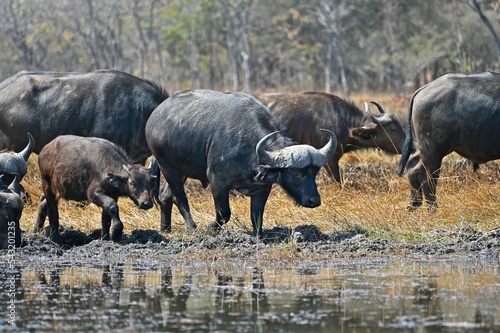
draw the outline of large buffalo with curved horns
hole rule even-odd
[[[154,109],[168,97],[168,93],[153,82],[117,70],[99,70],[87,73],[63,72],[36,72],[22,71],[0,83],[0,147],[18,151],[25,145],[26,132],[30,132],[36,141],[32,152],[39,154],[43,147],[58,136],[70,134],[79,136],[104,138],[120,146],[134,162],[143,164],[151,154],[147,147],[144,131],[145,123]]]
[[[316,185],[315,178],[320,168],[326,164],[335,150],[336,144],[335,134],[328,130],[322,130],[331,138],[320,150],[308,145],[295,145],[292,140],[284,135],[282,125],[263,104],[250,95],[241,93],[225,93],[207,90],[196,90],[175,93],[159,106],[152,114],[146,125],[146,140],[155,158],[153,165],[157,164],[169,184],[164,187],[160,197],[161,215],[161,230],[171,231],[171,210],[174,202],[185,220],[188,232],[192,232],[198,227],[192,218],[183,184],[187,178],[199,179],[205,186],[210,183],[215,205],[216,219],[209,227],[217,229],[230,219],[229,193],[233,189],[251,197],[251,218],[254,234],[263,236],[262,225],[264,208],[273,183],[279,183],[298,205],[312,208],[321,205],[321,200]]]
[[[319,128],[327,128],[333,131],[337,137],[337,146],[334,154],[327,164],[328,173],[335,181],[340,182],[339,161],[343,154],[355,150],[365,148],[379,148],[388,153],[401,153],[405,137],[405,133],[397,117],[393,114],[384,112],[383,108],[376,102],[371,102],[379,108],[380,115],[374,115],[370,110],[369,106],[365,102],[365,112],[361,111],[355,104],[347,100],[331,94],[319,92],[303,92],[301,93],[274,93],[254,94],[254,96],[267,106],[272,113],[276,115],[286,128],[286,133],[298,143],[309,144],[317,148],[323,146],[326,142],[326,138],[319,135]]]
[[[411,185],[411,209],[421,206],[425,199],[431,211],[437,208],[436,195],[436,189],[444,156],[455,152],[474,163],[475,168],[480,164],[491,160],[500,159],[500,136],[498,131],[500,124],[500,74],[489,72],[481,73],[461,74],[457,73],[444,75],[416,90],[411,99],[409,106],[407,136],[399,166],[398,172],[400,176],[408,169],[408,178]]]

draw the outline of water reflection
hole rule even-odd
[[[1,310],[0,326],[4,331],[79,332],[111,331],[136,332],[147,331],[254,332],[439,332],[445,329],[452,332],[487,332],[500,330],[500,279],[497,267],[477,265],[473,263],[429,263],[391,264],[341,265],[325,264],[299,268],[257,267],[205,263],[196,265],[148,267],[137,265],[88,265],[80,267],[60,263],[47,268],[16,268],[13,276],[16,304],[16,326],[9,326],[6,305]],[[1,278],[0,304],[10,304],[8,280],[11,272],[2,271]]]

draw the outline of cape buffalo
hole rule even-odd
[[[8,151],[0,152],[0,174],[6,175],[5,181],[10,183],[14,177],[10,175],[18,175],[20,180],[26,175],[27,171],[27,161],[30,155],[33,150],[34,144],[33,138],[29,132],[28,135],[28,143],[24,149],[18,153]]]
[[[47,214],[48,214],[50,225],[50,238],[58,244],[62,243],[61,237],[58,231],[59,224],[58,203],[60,199],[79,201],[86,201],[93,203],[102,208],[102,238],[108,241],[111,222],[113,222],[112,240],[118,241],[122,236],[123,225],[119,217],[117,201],[119,197],[128,196],[140,209],[150,209],[153,205],[151,194],[156,182],[148,169],[138,165],[133,165],[125,153],[114,144],[107,140],[99,138],[89,138],[70,135],[65,135],[58,137],[46,145],[39,154],[39,162],[42,184],[43,195],[40,200],[37,220],[35,226],[35,231],[42,230]]]
[[[70,134],[88,137],[101,137],[117,144],[125,150],[134,163],[144,163],[150,155],[145,139],[144,126],[152,111],[169,96],[167,92],[151,82],[120,71],[108,70],[101,70],[88,73],[21,72],[6,80],[0,84],[0,141],[5,141],[6,148],[17,151],[25,145],[25,133],[30,132],[35,140],[34,152],[38,154],[45,145],[59,135]]]
[[[418,89],[412,96],[409,107],[407,134],[398,170],[399,176],[403,174],[405,167],[408,167],[408,177],[412,188],[411,193],[411,208],[422,206],[423,194],[431,210],[436,209],[436,188],[440,172],[443,157],[454,151],[474,163],[481,163],[500,158],[500,136],[497,131],[500,126],[500,74],[488,72],[469,74],[447,74]],[[416,154],[410,155],[417,149]]]
[[[18,176],[20,182],[27,172],[27,162],[30,155],[33,150],[34,144],[33,138],[29,132],[28,135],[28,144],[21,152],[17,153],[9,151],[0,152],[0,174],[4,175],[3,180],[6,185],[11,184],[16,176]],[[19,185],[21,198],[26,202],[26,194],[22,185]]]
[[[7,187],[4,183],[4,175],[0,175],[0,249],[5,249],[13,247],[19,247],[21,244],[21,231],[19,222],[24,206],[23,200],[20,195],[19,180],[19,175],[15,175],[11,183]]]
[[[321,202],[315,181],[319,169],[327,163],[336,146],[335,134],[328,130],[322,130],[331,138],[320,150],[308,145],[293,145],[292,140],[284,135],[282,126],[264,105],[250,95],[239,93],[225,93],[206,90],[194,90],[175,93],[159,106],[152,114],[146,125],[146,140],[168,184],[161,203],[162,213],[161,229],[167,231],[171,230],[171,215],[172,203],[176,204],[185,221],[188,232],[194,231],[197,227],[192,218],[183,185],[187,177],[197,179],[205,185],[210,184],[215,204],[216,220],[209,226],[216,230],[230,219],[229,194],[231,189],[235,189],[242,193],[251,197],[251,218],[254,234],[262,236],[262,223],[264,208],[273,183],[279,183],[291,197],[300,205],[311,208],[319,206]]]
[[[379,148],[390,153],[400,153],[405,139],[405,133],[399,121],[395,115],[384,112],[383,108],[377,103],[372,101],[383,115],[376,116],[371,113],[367,103],[365,105],[366,112],[363,112],[351,102],[331,94],[319,92],[304,92],[302,93],[275,93],[255,94],[254,96],[267,106],[271,112],[277,116],[286,128],[286,133],[298,143],[311,145],[317,148],[322,146],[326,143],[326,139],[319,135],[319,128],[329,128],[336,134],[338,142],[335,153],[329,161],[327,169],[328,173],[337,182],[341,181],[339,170],[339,160],[344,153],[363,148]]]

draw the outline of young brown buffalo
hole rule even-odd
[[[132,165],[125,153],[114,144],[104,139],[98,138],[88,138],[70,135],[65,135],[58,137],[46,145],[40,153],[39,158],[43,194],[41,198],[35,228],[36,232],[41,229],[48,214],[50,225],[50,237],[54,242],[61,244],[62,240],[58,230],[59,226],[58,203],[60,199],[91,202],[102,208],[102,233],[103,239],[108,240],[111,223],[113,221],[112,239],[116,241],[120,240],[123,229],[123,225],[119,217],[117,201],[120,196],[129,197],[140,209],[149,209],[154,205],[151,197],[152,187],[155,183],[149,169],[136,165]]]

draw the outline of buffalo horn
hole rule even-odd
[[[296,168],[304,168],[310,165],[314,165],[320,167],[324,166],[328,161],[336,149],[337,141],[335,134],[331,131],[321,129],[331,137],[324,147],[319,150],[309,145],[294,145],[286,147],[276,151],[266,151],[264,147],[266,146],[267,142],[279,132],[270,133],[260,140],[256,147],[256,152],[260,162],[263,164],[276,168],[287,168],[291,167]]]
[[[365,102],[365,110],[372,120],[372,121],[380,124],[383,125],[387,124],[390,120],[382,116],[381,117],[377,117],[374,115],[372,113],[367,102]],[[385,112],[381,105],[376,102],[372,101],[370,102],[376,105],[379,111],[382,115],[386,113]]]
[[[19,194],[20,192],[20,186],[19,175],[17,174],[16,173],[14,179],[8,187],[8,189],[12,192]]]
[[[268,152],[264,148],[268,141],[279,133],[279,130],[268,134],[259,141],[256,146],[256,151],[259,161],[264,164],[269,165],[273,165],[273,161],[271,157]]]
[[[20,155],[26,162],[33,150],[34,146],[34,140],[31,134],[29,133],[27,133],[29,141],[27,146],[20,152],[17,154]]]
[[[320,129],[320,131],[324,132],[329,135],[330,139],[329,140],[325,146],[318,150],[323,156],[325,160],[325,164],[327,163],[335,151],[337,146],[337,140],[336,136],[332,131],[325,129]]]
[[[385,111],[382,106],[378,103],[374,101],[369,102],[377,106],[378,110],[379,110],[380,114],[385,114]]]

